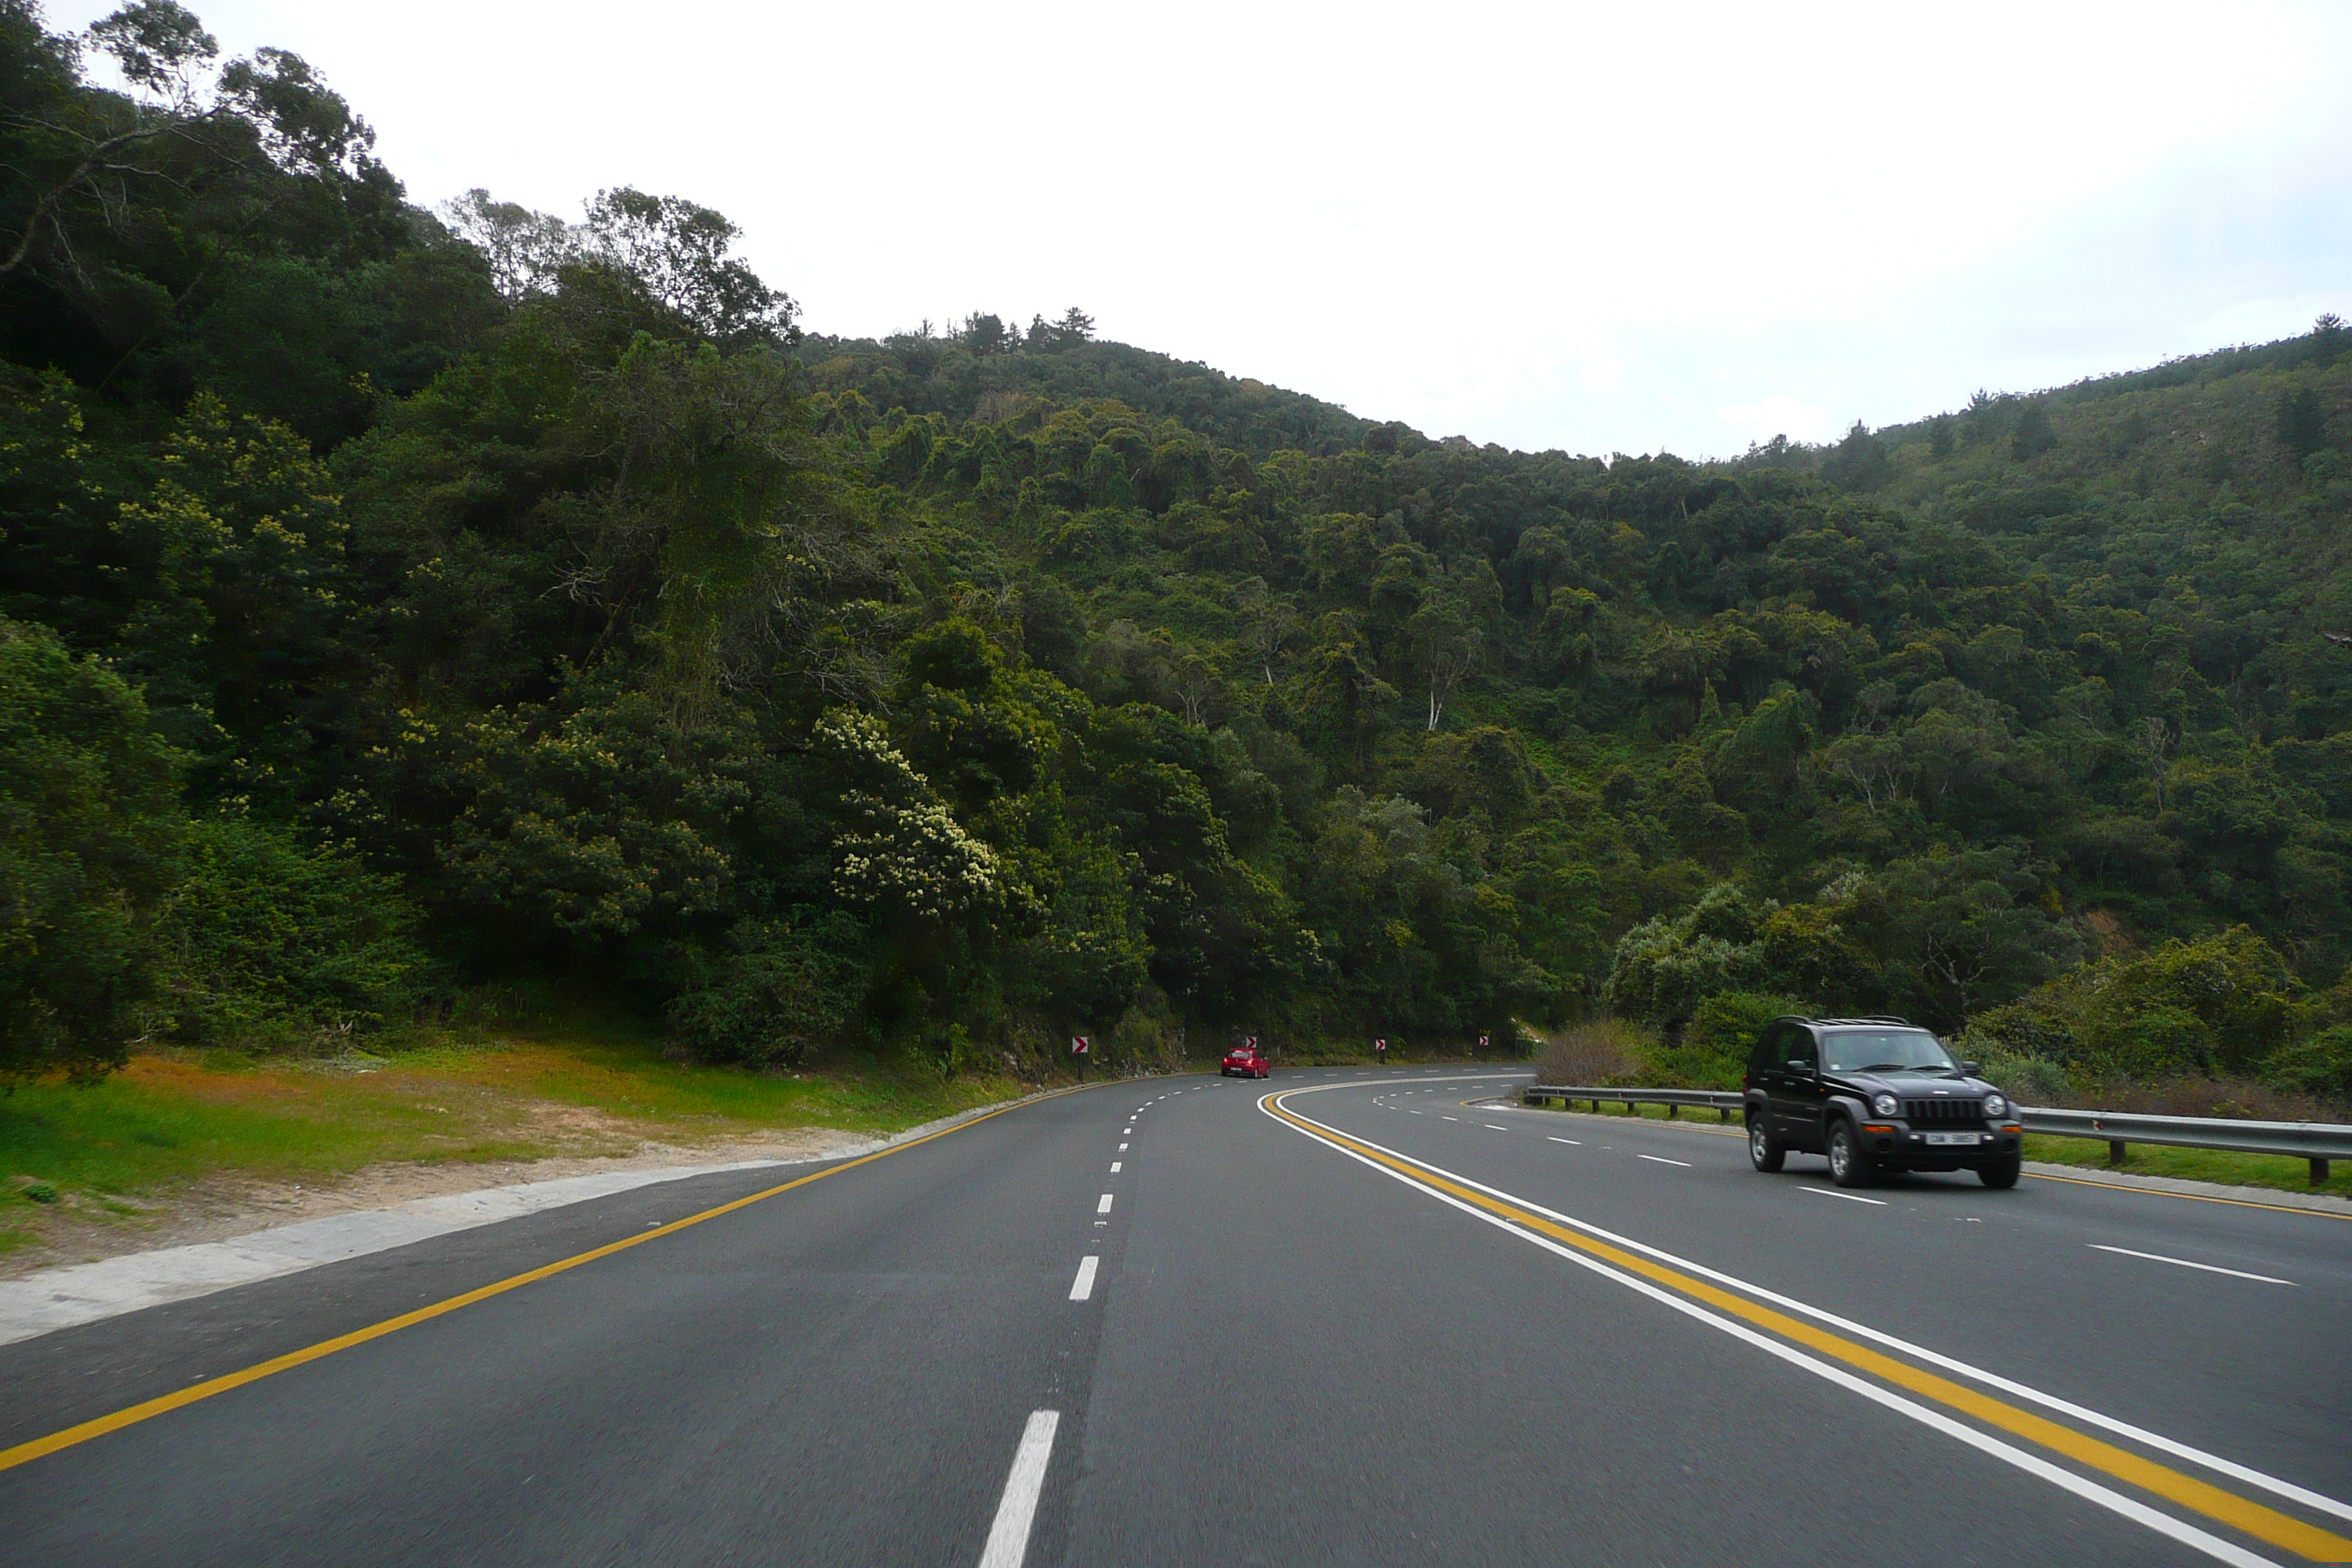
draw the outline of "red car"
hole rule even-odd
[[[1221,1076],[1252,1077],[1262,1079],[1269,1077],[1270,1068],[1265,1052],[1253,1041],[1231,1047],[1222,1059]]]

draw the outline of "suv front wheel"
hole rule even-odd
[[[1832,1126],[1827,1142],[1827,1158],[1832,1181],[1839,1186],[1852,1188],[1870,1185],[1875,1173],[1874,1163],[1862,1148],[1851,1123],[1841,1120]]]
[[[1756,1170],[1765,1173],[1777,1173],[1782,1169],[1786,1154],[1786,1147],[1773,1138],[1769,1131],[1764,1115],[1759,1113],[1751,1118],[1748,1126],[1748,1143],[1751,1161]]]
[[[2016,1186],[2021,1174],[2021,1153],[2012,1153],[1994,1163],[1979,1166],[1977,1171],[1980,1180],[1986,1187],[1996,1190],[2007,1190]]]

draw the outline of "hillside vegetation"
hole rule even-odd
[[[1516,452],[1420,432],[1096,337],[1080,310],[1024,327],[988,315],[877,342],[803,336],[795,303],[734,258],[727,220],[685,199],[604,191],[577,225],[474,195],[436,213],[410,205],[361,120],[297,58],[270,51],[222,67],[194,17],[150,0],[66,40],[22,0],[0,1],[0,1071],[102,1073],[137,1040],[297,1049],[432,1020],[497,976],[588,974],[626,989],[697,1059],[776,1067],[837,1051],[1029,1072],[1082,1032],[1114,1063],[1242,1029],[1303,1045],[1372,1035],[1443,1045],[1607,1011],[1682,1038],[1777,1005],[1896,1013],[1975,1037],[2047,1081],[2234,1076],[2326,1100],[2352,1095],[2352,341],[2331,317],[2305,336],[2032,395],[1979,396],[1950,415],[1811,448],[1778,440],[1728,462]]]

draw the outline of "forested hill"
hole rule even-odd
[[[992,314],[975,314],[944,336],[923,331],[877,342],[808,336],[799,347],[814,384],[837,395],[855,393],[867,409],[940,416],[953,424],[1005,425],[1034,402],[1058,406],[1092,402],[1116,402],[1139,414],[1175,422],[1194,435],[1262,459],[1286,448],[1326,458],[1358,447],[1374,426],[1329,403],[1127,345],[1094,340],[1092,320],[1074,308],[1053,324],[1037,318],[1017,336]]]
[[[117,1059],[131,1038],[293,1047],[429,1016],[468,985],[520,973],[590,973],[627,987],[702,1058],[775,1064],[833,1049],[914,1053],[948,1069],[1092,1033],[1114,1059],[1243,1028],[1277,1039],[1454,1042],[1606,1008],[1665,1030],[1780,1005],[1905,1013],[2063,1067],[2264,1074],[2321,1094],[2351,1089],[2352,655],[2346,553],[2352,532],[2352,357],[2333,318],[2289,343],[2029,397],[1980,397],[1943,420],[1720,462],[1516,453],[1415,431],[1094,337],[1081,312],[1017,329],[989,316],[878,343],[802,336],[796,304],[735,258],[727,220],[686,200],[606,191],[577,225],[474,195],[428,214],[373,160],[365,123],[290,55],[220,63],[193,16],[160,0],[127,8],[69,47],[21,0],[0,0],[0,1065],[16,1073]],[[92,86],[82,63],[112,58],[129,92]]]

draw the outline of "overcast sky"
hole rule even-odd
[[[379,154],[428,204],[472,186],[577,219],[583,196],[623,183],[700,200],[742,225],[749,258],[824,332],[873,335],[986,310],[1020,321],[1080,304],[1105,335],[1310,393],[1369,416],[1521,447],[1724,455],[1781,432],[1809,440],[1956,407],[1977,386],[2022,390],[2304,329],[2321,310],[2352,310],[2352,5],[2326,4],[1630,5],[982,5],[446,0],[187,0],[232,53],[273,44],[308,58],[380,131]],[[48,0],[52,26],[83,26],[113,4]]]

